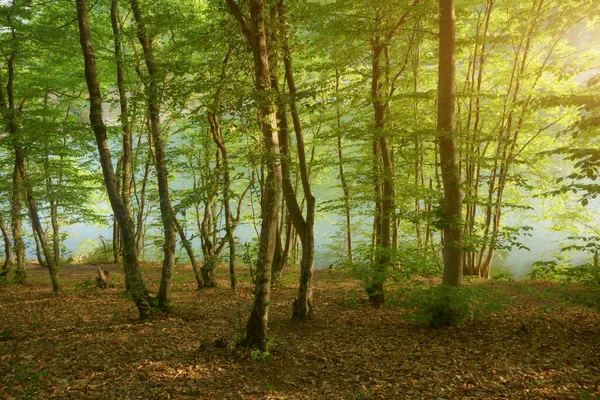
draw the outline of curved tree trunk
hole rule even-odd
[[[135,232],[132,215],[125,207],[119,192],[113,168],[106,129],[103,119],[101,95],[96,73],[96,64],[93,46],[91,42],[86,0],[76,0],[80,41],[84,58],[85,76],[90,98],[90,122],[95,135],[106,188],[113,212],[121,227],[123,239],[123,258],[126,286],[138,308],[140,319],[147,318],[151,300],[142,278],[139,266]]]
[[[278,4],[279,20],[279,27],[282,33],[283,61],[284,59],[285,74],[290,96],[290,108],[296,140],[300,174],[304,196],[307,205],[306,218],[303,218],[301,210],[297,203],[297,197],[292,188],[285,189],[286,186],[291,186],[289,170],[284,175],[284,179],[288,181],[288,185],[284,183],[284,193],[290,214],[290,218],[300,238],[302,246],[302,257],[300,263],[300,282],[298,295],[293,305],[292,317],[304,321],[312,318],[314,313],[312,301],[313,294],[312,285],[312,280],[314,265],[314,225],[316,200],[312,193],[302,128],[296,102],[297,91],[294,78],[291,54],[288,42],[285,14],[283,0],[279,0]],[[284,137],[285,147],[282,141],[282,153],[289,159],[288,137]],[[290,207],[290,202],[296,202]],[[285,131],[280,128],[280,132]],[[288,151],[283,151],[284,147]],[[284,164],[282,161],[282,169]]]

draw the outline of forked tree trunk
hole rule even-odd
[[[51,253],[42,227],[39,218],[37,206],[30,183],[28,179],[25,161],[26,157],[23,140],[17,121],[17,115],[22,112],[23,102],[21,102],[17,108],[15,104],[14,91],[15,61],[17,52],[14,48],[7,61],[7,70],[8,78],[6,87],[8,103],[7,103],[3,93],[0,99],[1,107],[3,109],[8,132],[14,152],[16,180],[21,182],[16,191],[25,194],[31,224],[44,256],[45,262],[49,271],[54,292],[60,291],[61,287],[58,275],[58,270]],[[16,33],[13,28],[12,33],[13,40],[16,40]]]
[[[246,327],[246,337],[242,344],[249,347],[257,347],[262,350],[266,350],[268,343],[268,321],[270,297],[270,283],[278,220],[282,179],[281,169],[278,158],[279,152],[279,143],[277,135],[277,126],[274,100],[271,93],[270,76],[270,70],[266,37],[265,8],[263,0],[250,0],[250,24],[247,20],[235,0],[226,0],[232,15],[234,16],[252,49],[254,65],[255,84],[258,95],[258,121],[263,137],[264,159],[267,174],[264,181],[263,194],[261,201],[262,221],[259,242],[259,252],[255,272],[255,297],[251,314]]]
[[[36,240],[36,244],[43,255],[37,257],[44,262],[49,271],[54,293],[61,291],[61,287],[57,265],[54,261],[53,255],[49,247],[40,219],[36,200],[32,189],[29,185],[24,156],[19,144],[15,143],[15,157],[20,174],[23,179],[30,220]],[[17,134],[16,128],[14,133]]]
[[[132,137],[129,119],[128,102],[125,86],[124,70],[123,65],[122,47],[120,38],[121,34],[119,25],[118,0],[112,0],[111,5],[111,23],[113,32],[115,60],[117,69],[117,85],[119,94],[120,114],[120,118],[123,134],[122,145],[123,149],[122,164],[122,172],[121,195],[124,208],[128,214],[132,214],[131,203],[132,160]]]
[[[105,124],[103,120],[101,95],[96,72],[96,64],[94,50],[91,42],[86,0],[76,0],[80,41],[84,58],[85,76],[90,98],[90,122],[95,135],[106,188],[113,211],[122,229],[123,241],[123,258],[126,286],[136,304],[141,319],[146,318],[150,307],[150,297],[142,278],[139,266],[135,232],[132,215],[125,208],[119,192],[113,168]]]
[[[297,198],[291,185],[289,168],[283,172],[284,180],[284,194],[292,222],[299,235],[302,246],[302,257],[300,263],[300,282],[298,295],[293,304],[292,318],[304,321],[312,318],[314,313],[312,301],[313,297],[312,280],[314,265],[314,231],[315,209],[316,202],[312,192],[306,155],[303,132],[296,102],[297,91],[294,79],[291,52],[288,42],[285,13],[283,0],[279,0],[278,4],[279,22],[279,27],[281,31],[285,74],[290,96],[290,108],[296,140],[300,174],[304,196],[307,206],[306,219],[302,215],[302,211],[297,202]],[[288,132],[280,126],[280,133],[284,133],[285,137],[280,136],[281,146],[285,159],[289,161],[289,153]]]
[[[463,257],[462,246],[462,200],[461,179],[455,134],[455,23],[454,0],[439,0],[440,9],[439,62],[438,96],[438,137],[444,194],[445,213],[444,218],[444,270],[443,281],[445,285],[456,286],[462,284],[462,261]]]
[[[22,208],[24,187],[16,159],[15,158],[13,173],[11,208],[11,226],[14,242],[14,250],[16,258],[16,270],[14,279],[16,283],[24,284],[26,279],[26,272],[24,268],[25,258],[25,247],[22,235]],[[5,87],[0,87],[0,108],[5,126],[10,135],[12,140],[16,139],[15,135],[17,127],[15,123],[15,113],[21,109],[15,108],[14,89],[14,76],[15,60],[17,52],[15,47],[7,59],[8,78]],[[16,41],[16,32],[14,28],[10,28],[13,41]],[[11,16],[7,15],[7,22],[11,24]],[[6,95],[3,89],[6,88]]]
[[[160,125],[160,100],[158,76],[158,70],[154,58],[152,46],[152,40],[148,35],[144,21],[137,0],[131,0],[131,7],[137,26],[138,38],[142,47],[146,66],[148,71],[147,98],[150,121],[151,133],[154,147],[155,165],[157,174],[160,210],[164,233],[163,256],[163,263],[161,281],[158,296],[158,306],[165,311],[169,311],[171,300],[172,279],[175,263],[176,235],[172,212],[168,181],[168,175],[165,156],[165,145],[163,141]]]

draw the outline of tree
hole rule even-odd
[[[150,298],[142,278],[139,266],[133,217],[124,206],[118,187],[113,167],[106,129],[103,119],[102,102],[101,94],[96,72],[96,60],[93,46],[91,40],[86,0],[77,0],[76,4],[77,8],[78,22],[80,40],[84,61],[85,76],[90,100],[90,123],[95,135],[106,188],[113,212],[122,230],[123,240],[123,256],[126,286],[136,304],[141,319],[147,318],[150,306]]]
[[[251,314],[247,324],[246,337],[243,344],[249,347],[257,347],[265,351],[267,344],[268,316],[270,297],[270,289],[271,271],[277,235],[277,225],[282,184],[282,174],[279,159],[279,141],[277,135],[277,124],[274,100],[271,91],[271,75],[269,61],[269,52],[267,46],[267,32],[265,6],[263,0],[250,0],[250,23],[239,6],[234,0],[225,0],[231,13],[238,23],[241,31],[252,50],[256,90],[258,97],[258,123],[262,132],[264,159],[267,171],[261,201],[261,226],[259,242],[259,253],[255,273],[255,298]]]
[[[454,0],[440,0],[439,45],[438,115],[438,126],[440,161],[444,191],[444,275],[443,284],[455,286],[462,284],[462,259],[463,255],[462,246],[462,198],[461,181],[455,132],[455,24]]]
[[[289,103],[297,145],[298,163],[304,197],[307,206],[306,217],[304,217],[296,196],[296,192],[291,179],[289,132],[286,112],[287,106],[283,93],[279,88],[276,57],[272,56],[273,63],[272,76],[272,87],[280,92],[280,99],[277,112],[277,116],[279,124],[279,140],[281,147],[282,159],[281,164],[283,179],[283,194],[290,219],[300,239],[302,246],[302,257],[300,267],[300,281],[298,297],[294,301],[292,314],[294,318],[304,321],[312,318],[313,314],[312,295],[312,279],[314,264],[314,231],[315,209],[316,202],[312,192],[302,127],[297,104],[297,91],[294,76],[290,46],[288,42],[288,33],[284,2],[283,0],[279,0],[273,13],[277,13],[281,38],[274,38],[280,40],[283,56],[285,75],[290,98]],[[275,54],[276,50],[272,48],[271,53]]]

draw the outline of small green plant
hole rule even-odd
[[[96,286],[96,282],[93,280],[89,279],[85,279],[84,281],[75,283],[75,289],[77,292],[85,290],[92,288]]]
[[[270,363],[273,361],[273,357],[270,352],[266,351],[262,351],[259,349],[252,349],[250,352],[251,359],[254,361],[258,361]]]
[[[416,289],[409,293],[404,302],[404,306],[413,310],[406,314],[406,318],[419,322],[426,323],[430,326],[435,328],[443,326],[458,325],[464,324],[487,313],[499,311],[503,308],[503,302],[480,289],[465,286],[455,287],[443,285],[422,289]]]

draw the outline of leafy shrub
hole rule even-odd
[[[443,266],[442,262],[434,248],[418,248],[410,244],[403,243],[397,248],[392,247],[387,249],[379,248],[374,249],[369,245],[364,245],[358,246],[355,250],[355,262],[344,266],[349,269],[354,277],[362,281],[365,288],[369,288],[379,283],[384,283],[389,279],[396,281],[409,281],[417,277],[428,277],[439,276],[443,270]],[[387,260],[386,265],[378,265],[377,260]]]
[[[433,287],[413,289],[405,298],[403,305],[412,310],[404,316],[408,319],[427,324],[435,328],[442,326],[459,325],[469,322],[485,314],[503,309],[503,304],[498,298],[494,298],[487,293],[480,289],[466,286],[454,287],[442,285]]]

